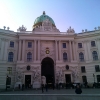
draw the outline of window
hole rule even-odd
[[[12,41],[10,41],[10,47],[14,47],[14,42]]]
[[[82,43],[78,43],[78,48],[82,48]]]
[[[85,67],[86,66],[81,66],[81,72],[84,73],[86,72]]]
[[[84,55],[81,51],[79,54],[79,59],[80,61],[84,61]]]
[[[91,41],[91,46],[93,47],[97,46],[95,44],[95,41]]]
[[[32,42],[28,42],[28,48],[32,48]]]
[[[95,65],[95,71],[98,72],[100,71],[99,65]]]
[[[66,61],[67,59],[67,53],[63,53],[63,60]]]
[[[13,62],[13,56],[14,56],[13,52],[9,52],[8,57],[8,62]]]
[[[27,54],[27,61],[32,61],[32,54],[33,53],[29,52]]]
[[[98,60],[98,56],[96,51],[94,51],[92,52],[93,58],[93,60]]]
[[[87,82],[87,77],[86,76],[82,76],[82,78],[83,82]]]
[[[8,67],[7,69],[7,73],[10,74],[12,74],[12,67]]]
[[[66,43],[63,43],[63,48],[66,48]]]
[[[11,77],[8,77],[7,75],[6,81],[6,85],[11,85]]]
[[[100,75],[97,75],[97,81],[99,84],[100,80]]]

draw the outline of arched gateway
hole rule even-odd
[[[45,76],[46,78],[46,82],[47,84],[51,84],[55,83],[54,70],[54,62],[51,58],[47,57],[43,59],[41,63],[41,76]]]

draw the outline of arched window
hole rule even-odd
[[[13,58],[14,56],[13,52],[9,52],[8,57],[8,62],[13,62]]]
[[[32,61],[32,54],[33,53],[29,52],[27,54],[27,61]]]
[[[79,59],[80,61],[84,61],[84,55],[81,51],[79,54]]]
[[[66,62],[67,58],[67,53],[64,52],[63,55],[63,60],[65,60]]]
[[[98,60],[98,55],[96,51],[94,51],[92,52],[93,58],[93,60]]]

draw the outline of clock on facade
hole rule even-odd
[[[46,54],[49,54],[50,53],[49,48],[46,48]]]

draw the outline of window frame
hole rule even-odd
[[[8,62],[13,62],[14,58],[14,53],[13,52],[9,52],[8,55]],[[10,54],[11,53],[13,54]]]
[[[96,47],[96,42],[95,41],[91,41],[91,47]],[[94,42],[94,43],[93,44],[93,42]]]
[[[62,47],[65,48],[66,48],[66,43],[62,43]]]
[[[32,42],[28,42],[28,48],[32,48]],[[30,43],[31,43],[31,44],[30,45]]]
[[[10,41],[10,47],[13,48],[14,48],[14,41]]]
[[[83,83],[86,82],[87,82],[87,76],[85,75],[83,75],[82,78]]]
[[[8,74],[12,74],[12,67],[7,67],[7,72]]]
[[[78,48],[83,48],[83,47],[82,43],[78,43]],[[80,44],[81,44],[81,45],[80,46]]]
[[[27,54],[27,60],[28,62],[32,61],[32,54],[33,53],[29,52]]]
[[[86,69],[85,66],[81,66],[81,71],[82,73],[86,73]]]
[[[63,60],[66,61],[68,60],[68,56],[66,52],[64,52],[63,55]]]
[[[97,51],[92,51],[92,53],[93,61],[97,61],[98,59],[98,55]],[[94,52],[96,53],[93,53]]]
[[[80,52],[79,55],[79,60],[80,62],[84,62],[84,54],[83,52]],[[80,54],[83,54],[83,55],[80,56]]]
[[[99,65],[95,65],[95,72],[100,72],[100,66]],[[97,67],[97,68],[96,69],[96,67]]]

